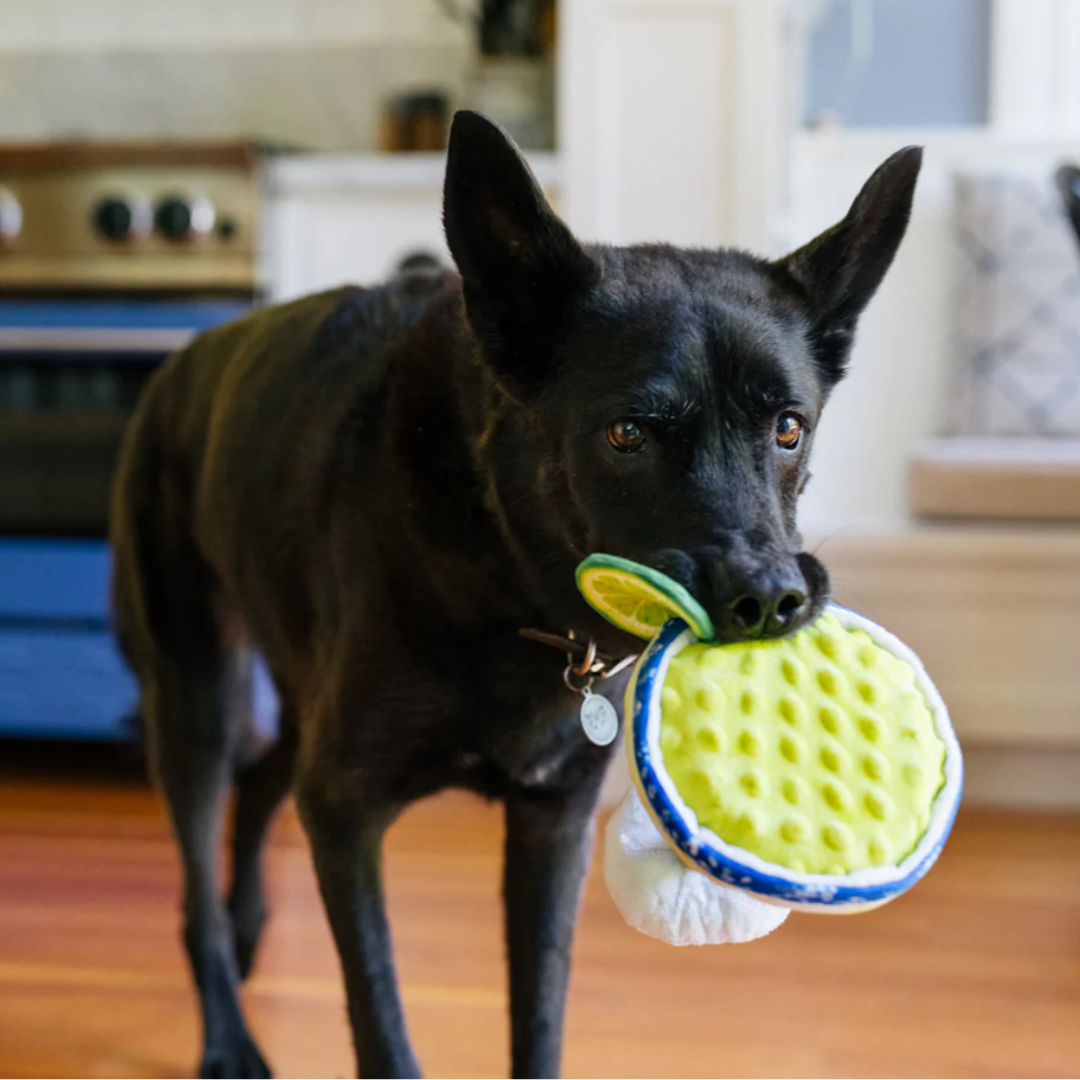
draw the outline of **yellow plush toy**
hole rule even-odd
[[[650,641],[633,674],[626,696],[625,733],[634,789],[608,826],[606,876],[617,905],[633,926],[677,944],[750,940],[777,927],[790,909],[849,914],[879,906],[913,886],[935,862],[952,826],[962,789],[962,759],[946,708],[916,655],[892,635],[860,615],[832,605],[815,622],[785,639],[717,645],[708,615],[685,589],[647,567],[597,554],[578,567],[578,584],[587,600],[612,622]]]

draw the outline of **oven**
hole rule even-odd
[[[234,147],[148,153],[132,148],[0,148],[0,212],[0,268],[0,736],[126,739],[134,732],[136,685],[118,653],[110,628],[108,518],[112,477],[124,428],[146,382],[166,357],[201,331],[240,316],[254,304],[257,176],[253,155]]]

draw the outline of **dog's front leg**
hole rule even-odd
[[[573,936],[583,883],[590,859],[594,830],[595,808],[608,757],[607,751],[588,747],[586,769],[577,774],[572,788],[555,792],[518,789],[506,797],[506,827],[504,889],[509,964],[513,1077],[557,1077],[560,1071],[564,1012]]]
[[[313,776],[303,778],[297,793],[298,804],[311,847],[319,885],[343,969],[350,1021],[360,1077],[417,1077],[421,1075],[409,1039],[399,994],[382,886],[381,863],[382,837],[400,807],[369,798],[343,805],[326,798],[326,787]]]

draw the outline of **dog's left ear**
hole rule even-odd
[[[853,341],[856,321],[878,288],[897,251],[908,224],[916,184],[922,160],[922,147],[909,146],[892,155],[875,171],[863,187],[844,219],[809,243],[775,264],[795,281],[809,303],[815,353],[828,387],[842,377]]]
[[[444,189],[444,223],[448,245],[462,275],[469,321],[484,346],[487,359],[514,392],[535,387],[543,379],[551,344],[566,308],[599,276],[599,268],[548,204],[533,174],[512,141],[498,126],[480,114],[462,110],[455,115],[450,135]]]

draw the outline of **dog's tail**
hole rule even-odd
[[[159,387],[163,369],[159,369],[146,386],[125,430],[112,487],[109,526],[111,557],[109,599],[112,627],[122,656],[137,674],[141,672],[144,659],[139,645],[152,623],[152,596],[155,566],[161,558],[156,521],[164,488],[168,486],[164,454],[160,442],[157,422]]]

